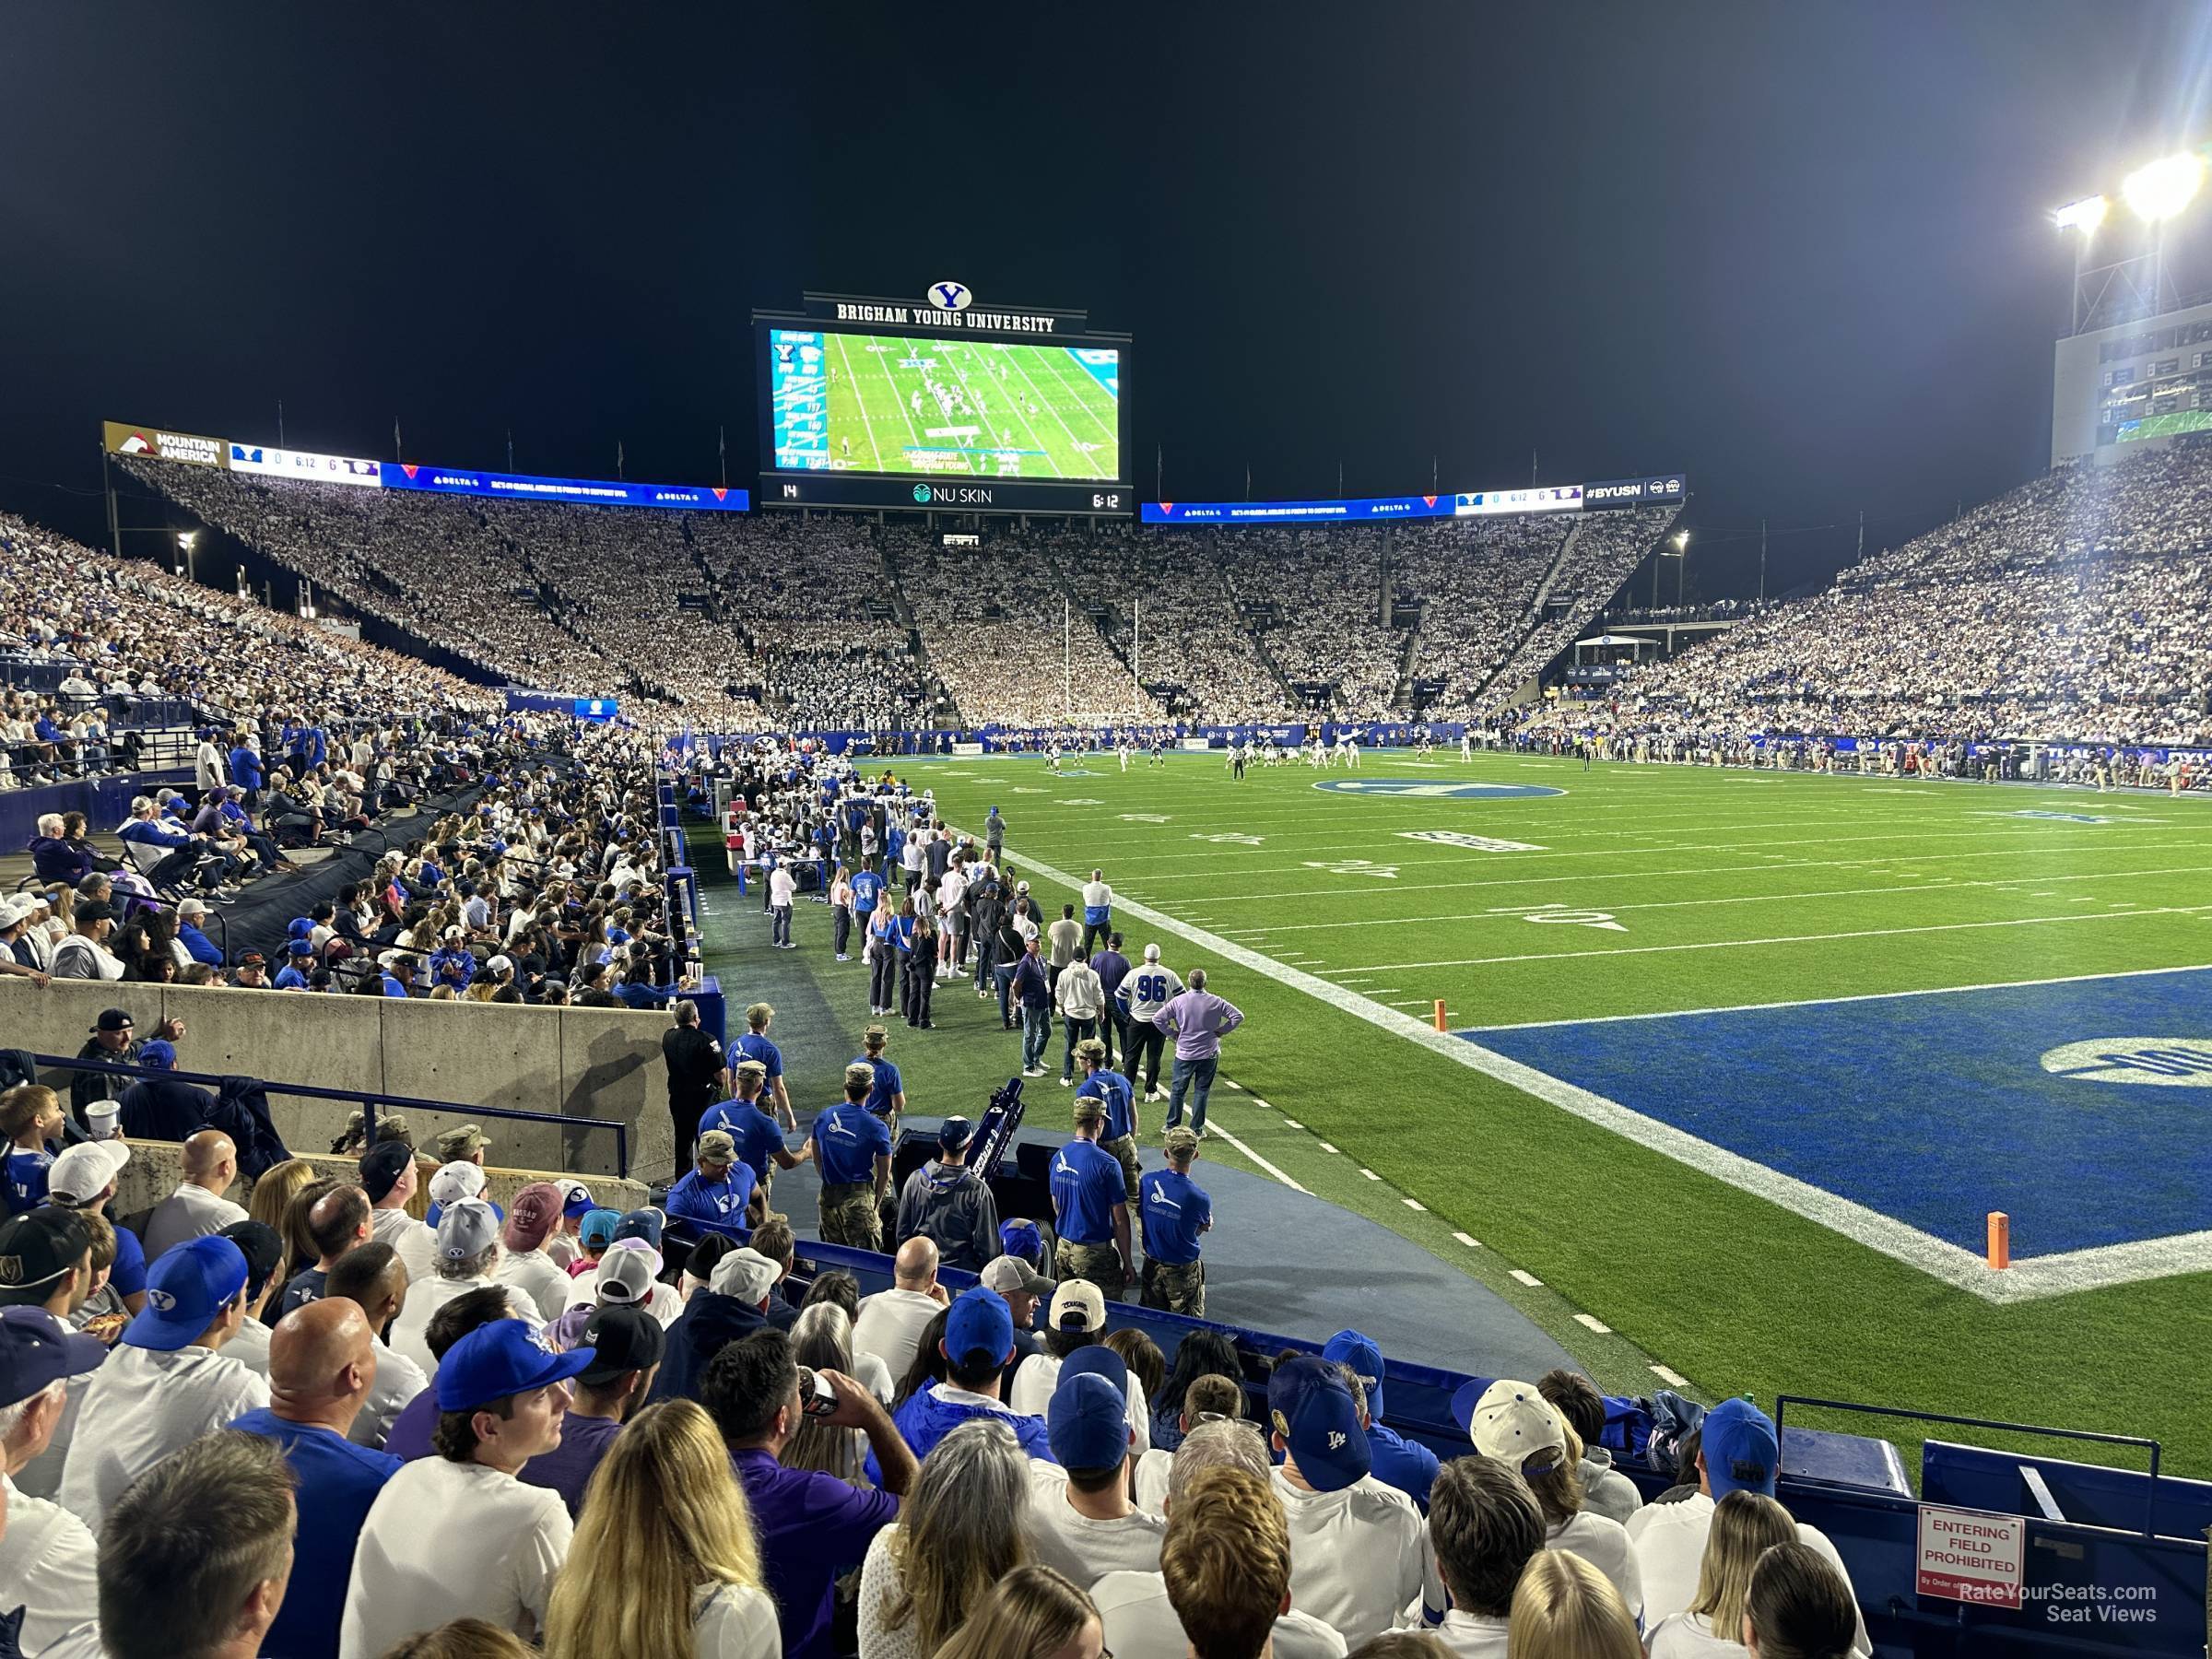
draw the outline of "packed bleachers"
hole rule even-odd
[[[1534,625],[1535,593],[1556,561],[1572,525],[1541,514],[1501,519],[1408,524],[1397,529],[1397,579],[1425,605],[1414,654],[1415,676],[1441,682],[1445,689],[1429,712],[1441,718],[1463,718],[1474,710],[1477,697]]]
[[[2212,735],[2212,449],[2192,447],[2137,456],[2113,467],[2062,470],[1969,512],[1951,524],[1845,571],[1824,594],[1772,607],[1711,641],[1632,675],[1615,692],[1632,716],[1726,733],[1769,730],[1837,735],[2206,745]]]
[[[1580,519],[1570,534],[1543,595],[1547,614],[1496,672],[1483,703],[1497,709],[1517,695],[1524,682],[1545,669],[1588,626],[1673,523],[1677,510],[1668,507],[1592,514]]]

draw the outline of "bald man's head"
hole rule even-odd
[[[351,1300],[330,1298],[305,1303],[286,1316],[270,1334],[269,1381],[273,1409],[279,1418],[331,1427],[342,1435],[348,1430],[375,1376],[377,1364],[372,1330],[361,1307]]]
[[[939,1263],[939,1251],[935,1241],[925,1235],[917,1234],[899,1248],[894,1260],[895,1281],[899,1288],[925,1290],[935,1281]]]
[[[197,1132],[185,1140],[182,1150],[182,1169],[186,1178],[199,1183],[212,1184],[207,1178],[224,1174],[223,1186],[237,1174],[237,1148],[232,1138],[219,1130],[207,1129]]]
[[[365,1191],[358,1185],[342,1185],[323,1195],[309,1209],[306,1219],[309,1237],[319,1253],[321,1263],[327,1265],[371,1236],[371,1206]]]

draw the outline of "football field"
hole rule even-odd
[[[1111,480],[1119,478],[1118,355],[1111,351],[936,339],[902,339],[832,333],[823,335],[828,369],[829,442],[832,467],[877,472],[951,473],[982,477]]]
[[[1009,823],[1007,860],[1054,906],[1102,867],[1133,958],[1147,940],[1183,975],[1198,965],[1249,1019],[1226,1043],[1210,1150],[1389,1222],[1522,1302],[1618,1390],[1641,1393],[1682,1376],[1706,1395],[1787,1393],[2160,1438],[2187,1473],[2212,1474],[2212,800],[1974,784],[1381,751],[1356,771],[1283,766],[1232,782],[1217,756],[1177,756],[1157,770],[1091,756],[1054,777],[1030,757],[920,765],[947,822],[973,832],[994,804]],[[2009,1217],[2011,1266],[1986,1265],[1990,1211]]]

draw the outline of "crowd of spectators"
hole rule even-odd
[[[1591,513],[1577,520],[1542,596],[1544,615],[1496,672],[1481,704],[1488,709],[1500,708],[1583,632],[1672,524],[1677,509],[1664,507]]]
[[[2182,446],[2106,466],[2059,470],[1843,572],[1830,590],[1811,599],[1771,606],[1721,636],[1635,673],[1614,688],[1622,724],[1727,736],[1760,731],[1936,740],[2008,739],[2092,744],[2212,744],[2212,448]]]
[[[1465,718],[1479,694],[1535,624],[1535,598],[1573,525],[1556,516],[1529,516],[1411,523],[1395,529],[1395,580],[1422,603],[1421,624],[1412,657],[1415,677],[1441,683],[1442,691],[1427,708],[1438,719]]]

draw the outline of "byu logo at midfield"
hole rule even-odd
[[[1347,779],[1316,782],[1312,787],[1321,791],[1371,796],[1419,799],[1494,799],[1555,796],[1567,793],[1561,789],[1534,784],[1434,782],[1423,780],[1380,778]]]
[[[932,304],[941,311],[958,312],[965,309],[971,303],[972,294],[964,285],[956,281],[946,280],[933,283],[927,293]]]
[[[2069,1043],[2044,1053],[2040,1059],[2042,1070],[2065,1078],[2102,1082],[2212,1088],[2212,1040],[2201,1038],[2125,1037]]]

